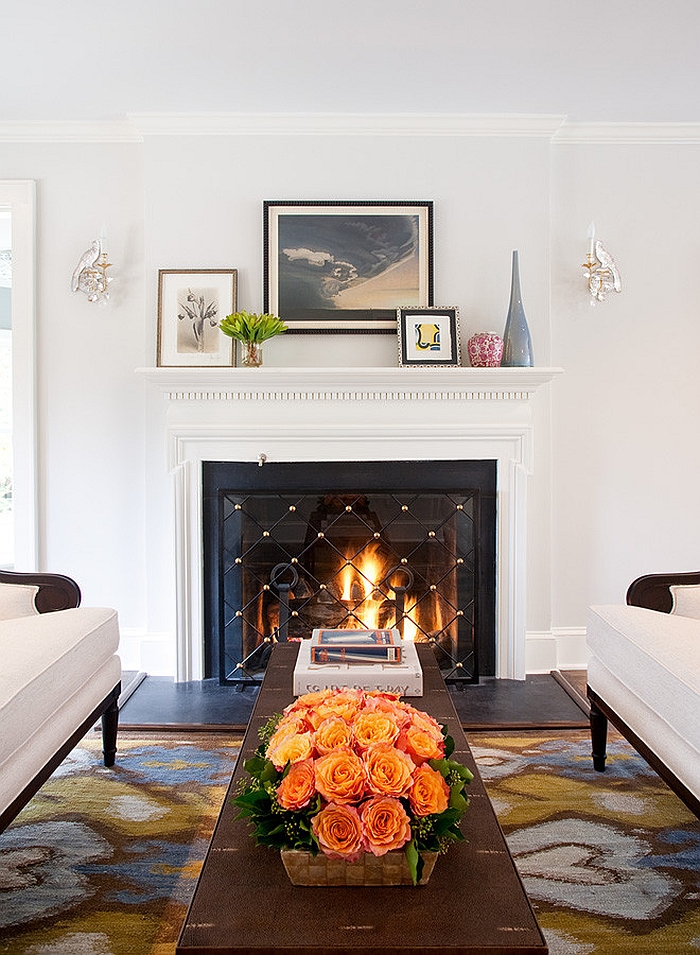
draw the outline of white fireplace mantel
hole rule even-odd
[[[420,400],[526,400],[532,397],[538,388],[562,372],[560,368],[413,368],[387,367],[299,368],[260,367],[256,369],[244,368],[161,367],[136,370],[157,386],[169,400],[287,400],[291,398],[310,399],[372,400],[378,398],[390,400],[413,398]]]
[[[316,461],[495,460],[497,464],[496,676],[521,680],[525,675],[527,479],[533,469],[534,421],[532,406],[536,392],[562,372],[560,368],[268,368],[196,368],[141,368],[136,371],[160,391],[164,400],[163,425],[174,490],[176,625],[176,678],[181,681],[203,677],[202,547],[201,536],[201,463],[207,461],[292,461],[312,463]]]

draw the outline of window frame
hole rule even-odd
[[[15,532],[14,567],[24,571],[39,570],[38,520],[37,419],[36,378],[36,183],[32,180],[0,180],[0,205],[10,208],[12,244],[12,335],[13,399],[12,439],[13,447],[13,512]]]

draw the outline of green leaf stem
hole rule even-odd
[[[242,342],[261,343],[288,330],[287,326],[278,316],[267,314],[250,313],[245,311],[240,311],[227,316],[219,323],[220,330],[228,336]]]

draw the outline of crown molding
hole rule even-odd
[[[553,142],[564,144],[601,144],[642,145],[646,144],[671,145],[700,145],[700,123],[589,123],[565,122],[553,137]]]
[[[556,115],[400,113],[243,113],[220,112],[171,114],[151,113],[129,113],[128,118],[143,136],[156,135],[363,135],[407,136],[503,136],[551,138],[566,117]]]
[[[127,120],[108,120],[106,121],[8,121],[0,122],[0,142],[89,143],[142,142],[142,137],[138,130]]]
[[[563,115],[535,114],[379,113],[249,113],[214,112],[210,113],[129,113],[120,119],[101,121],[0,121],[0,142],[55,143],[136,143],[152,136],[389,136],[537,138],[559,144],[700,145],[700,123],[583,123],[570,121]]]

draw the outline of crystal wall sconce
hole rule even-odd
[[[88,301],[106,305],[109,298],[108,286],[112,281],[112,277],[107,275],[107,270],[111,265],[105,250],[106,230],[103,225],[100,239],[92,242],[89,249],[82,255],[73,273],[71,287],[74,292],[81,291],[88,296]]]
[[[590,295],[590,303],[593,307],[597,302],[605,301],[607,294],[612,291],[621,292],[621,276],[612,255],[605,249],[600,241],[595,239],[595,224],[591,222],[588,232],[589,248],[585,262],[582,267],[586,278]]]

